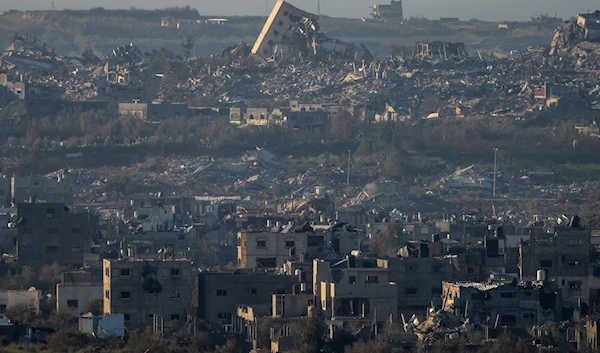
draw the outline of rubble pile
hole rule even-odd
[[[421,341],[427,344],[431,344],[435,341],[445,337],[446,335],[459,332],[464,327],[463,322],[459,317],[449,312],[442,310],[437,311],[437,312],[430,314],[428,318],[413,329],[415,333]]]

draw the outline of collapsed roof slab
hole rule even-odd
[[[302,19],[318,20],[318,16],[299,9],[288,3],[282,0],[278,0],[273,9],[257,39],[252,49],[252,54],[261,58],[266,58],[273,55],[275,48],[278,43],[284,42],[292,37],[294,31]]]

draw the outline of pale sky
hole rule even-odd
[[[547,13],[552,16],[557,13],[561,17],[568,19],[575,14],[600,9],[600,5],[597,0],[404,0],[404,7],[405,17],[420,15],[433,19],[441,17],[457,17],[467,20],[475,17],[484,20],[526,20],[533,14],[539,12]],[[189,5],[199,10],[202,15],[265,15],[267,1],[272,5],[275,0],[124,0],[22,0],[16,1],[0,0],[0,11],[5,11],[10,9],[29,10],[51,10],[53,2],[56,9],[84,9],[92,7],[117,8],[125,8],[136,7],[149,9],[162,8],[169,6],[182,6]],[[383,4],[389,3],[389,0],[321,0],[321,13],[333,17],[366,17],[369,13],[369,6],[375,2]],[[317,0],[288,0],[294,5],[308,11],[317,13]]]

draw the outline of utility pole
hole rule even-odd
[[[348,150],[348,160],[347,177],[347,187],[349,187],[350,177],[350,168],[351,154],[351,150]]]
[[[321,12],[321,8],[320,6],[321,0],[317,0],[318,4],[318,9],[317,13],[320,18]]]
[[[496,146],[494,149],[494,169],[493,188],[493,195],[495,198],[496,194],[496,187],[497,169],[497,153],[498,149]]]

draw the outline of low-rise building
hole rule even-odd
[[[297,278],[292,276],[250,272],[218,273],[204,272],[199,274],[198,281],[198,298],[197,317],[210,324],[232,325],[237,309],[241,305],[249,305],[253,307],[257,315],[271,315],[274,294],[288,294],[293,292],[293,288],[298,284]]]
[[[389,272],[387,268],[377,267],[377,259],[357,259],[352,255],[343,260],[333,264],[329,262],[317,259],[313,260],[313,287],[318,306],[328,318],[336,320],[343,320],[343,318],[355,318],[368,319],[381,322],[398,317],[398,292],[396,283],[391,282],[389,278]]]
[[[162,319],[166,322],[172,320],[185,321],[190,312],[194,279],[191,262],[184,260],[141,260],[129,259],[111,260],[105,259],[103,263],[104,314],[123,313],[126,327],[130,330],[144,328],[152,325],[156,317]]]
[[[533,285],[529,282],[521,284],[511,283],[467,282],[443,282],[443,291],[442,296],[443,300],[442,309],[453,313],[460,317],[469,318],[472,323],[494,326],[506,326],[529,327],[551,321],[557,321],[560,317],[558,311],[561,297],[551,288],[542,284]]]
[[[63,273],[61,283],[56,284],[56,306],[57,312],[67,312],[74,316],[78,316],[91,308],[94,302],[99,302],[102,306],[103,296],[103,284],[100,282],[93,282],[92,275],[90,272],[78,271],[69,271]]]
[[[258,268],[274,268],[281,267],[288,260],[304,258],[309,258],[325,246],[325,241],[326,233],[319,233],[311,231],[301,231],[297,232],[292,230],[285,232],[253,232],[247,231],[238,233],[238,267],[247,269]]]
[[[142,103],[138,102],[128,103],[119,103],[119,114],[122,116],[131,116],[138,117],[145,120],[158,121],[174,118],[189,118],[189,111],[188,104],[182,103],[172,103],[155,101],[150,103]]]
[[[34,312],[35,314],[39,314],[40,310],[40,302],[42,298],[42,294],[41,290],[37,290],[33,287],[29,290],[6,290],[0,291],[0,314],[4,313],[8,310],[12,308],[20,307],[27,308],[30,312]]]

